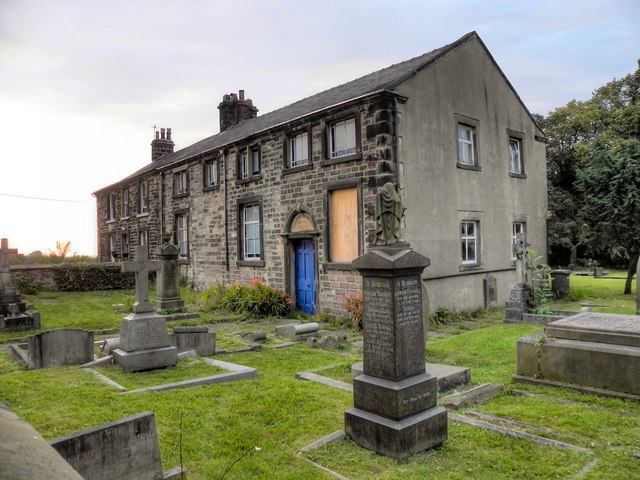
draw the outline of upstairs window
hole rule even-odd
[[[145,214],[149,212],[148,186],[148,181],[144,181],[139,184],[139,214]]]
[[[508,141],[509,175],[513,177],[522,178],[526,178],[524,160],[524,144],[523,142],[525,134],[508,129],[507,130]]]
[[[189,254],[188,239],[189,234],[188,229],[188,215],[185,213],[183,214],[176,215],[175,221],[176,235],[176,243],[178,247],[180,259],[188,259]]]
[[[457,125],[458,137],[458,163],[461,165],[472,166],[477,165],[477,141],[476,128],[472,126],[460,123]]]
[[[148,238],[148,231],[146,230],[140,230],[138,234],[138,246],[147,246],[149,245]]]
[[[174,196],[182,196],[188,194],[188,173],[186,169],[179,172],[174,173]]]
[[[126,187],[122,192],[122,215],[124,218],[128,217],[130,213],[129,204],[129,191]]]
[[[307,132],[301,132],[290,137],[289,144],[289,157],[290,161],[289,167],[298,167],[307,165],[310,163],[309,148],[309,136]]]
[[[254,146],[256,147],[244,148],[239,152],[238,165],[238,180],[250,180],[254,177],[258,176],[261,172],[261,156],[259,146]]]
[[[357,153],[356,130],[356,124],[355,117],[346,119],[338,121],[331,124],[329,130],[329,158],[333,159]]]
[[[474,264],[478,263],[478,222],[474,221],[461,221],[461,261],[463,265]]]
[[[115,194],[114,192],[110,192],[108,198],[108,220],[110,221],[115,219]]]
[[[218,165],[217,160],[211,160],[204,163],[204,189],[212,188],[218,186]]]

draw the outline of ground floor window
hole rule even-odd
[[[329,192],[329,262],[344,263],[349,263],[358,257],[359,253],[358,202],[358,195],[357,188],[347,188],[343,189],[335,190]]]
[[[516,256],[516,245],[518,244],[519,238],[522,238],[526,233],[526,224],[523,222],[514,222],[512,226],[512,261],[516,261],[517,257]]]
[[[260,213],[260,208],[259,204],[248,204],[242,206],[241,210],[242,228],[242,258],[245,260],[257,260],[261,258],[261,236]]]
[[[183,214],[176,215],[176,243],[178,247],[180,259],[187,259],[189,254],[188,241],[188,218],[187,213]]]
[[[461,221],[461,258],[462,264],[473,264],[478,263],[478,253],[477,249],[478,245],[478,221]]]

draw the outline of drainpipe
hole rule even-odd
[[[223,184],[224,192],[224,237],[225,259],[225,268],[228,273],[230,269],[229,260],[229,253],[228,234],[229,230],[228,223],[228,208],[227,175],[227,153],[226,149],[220,151],[223,160],[223,164],[221,169],[224,174],[222,177],[224,178],[224,186]]]

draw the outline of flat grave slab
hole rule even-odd
[[[588,312],[579,314],[549,323],[546,328],[546,334],[554,338],[629,346],[640,347],[640,316],[634,315],[623,315]]]

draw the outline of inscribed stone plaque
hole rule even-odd
[[[422,318],[421,289],[419,276],[409,276],[396,278],[364,277],[363,282],[364,312],[364,334],[363,339],[364,361],[364,374],[392,380],[397,380],[413,375],[424,373],[424,335]]]

